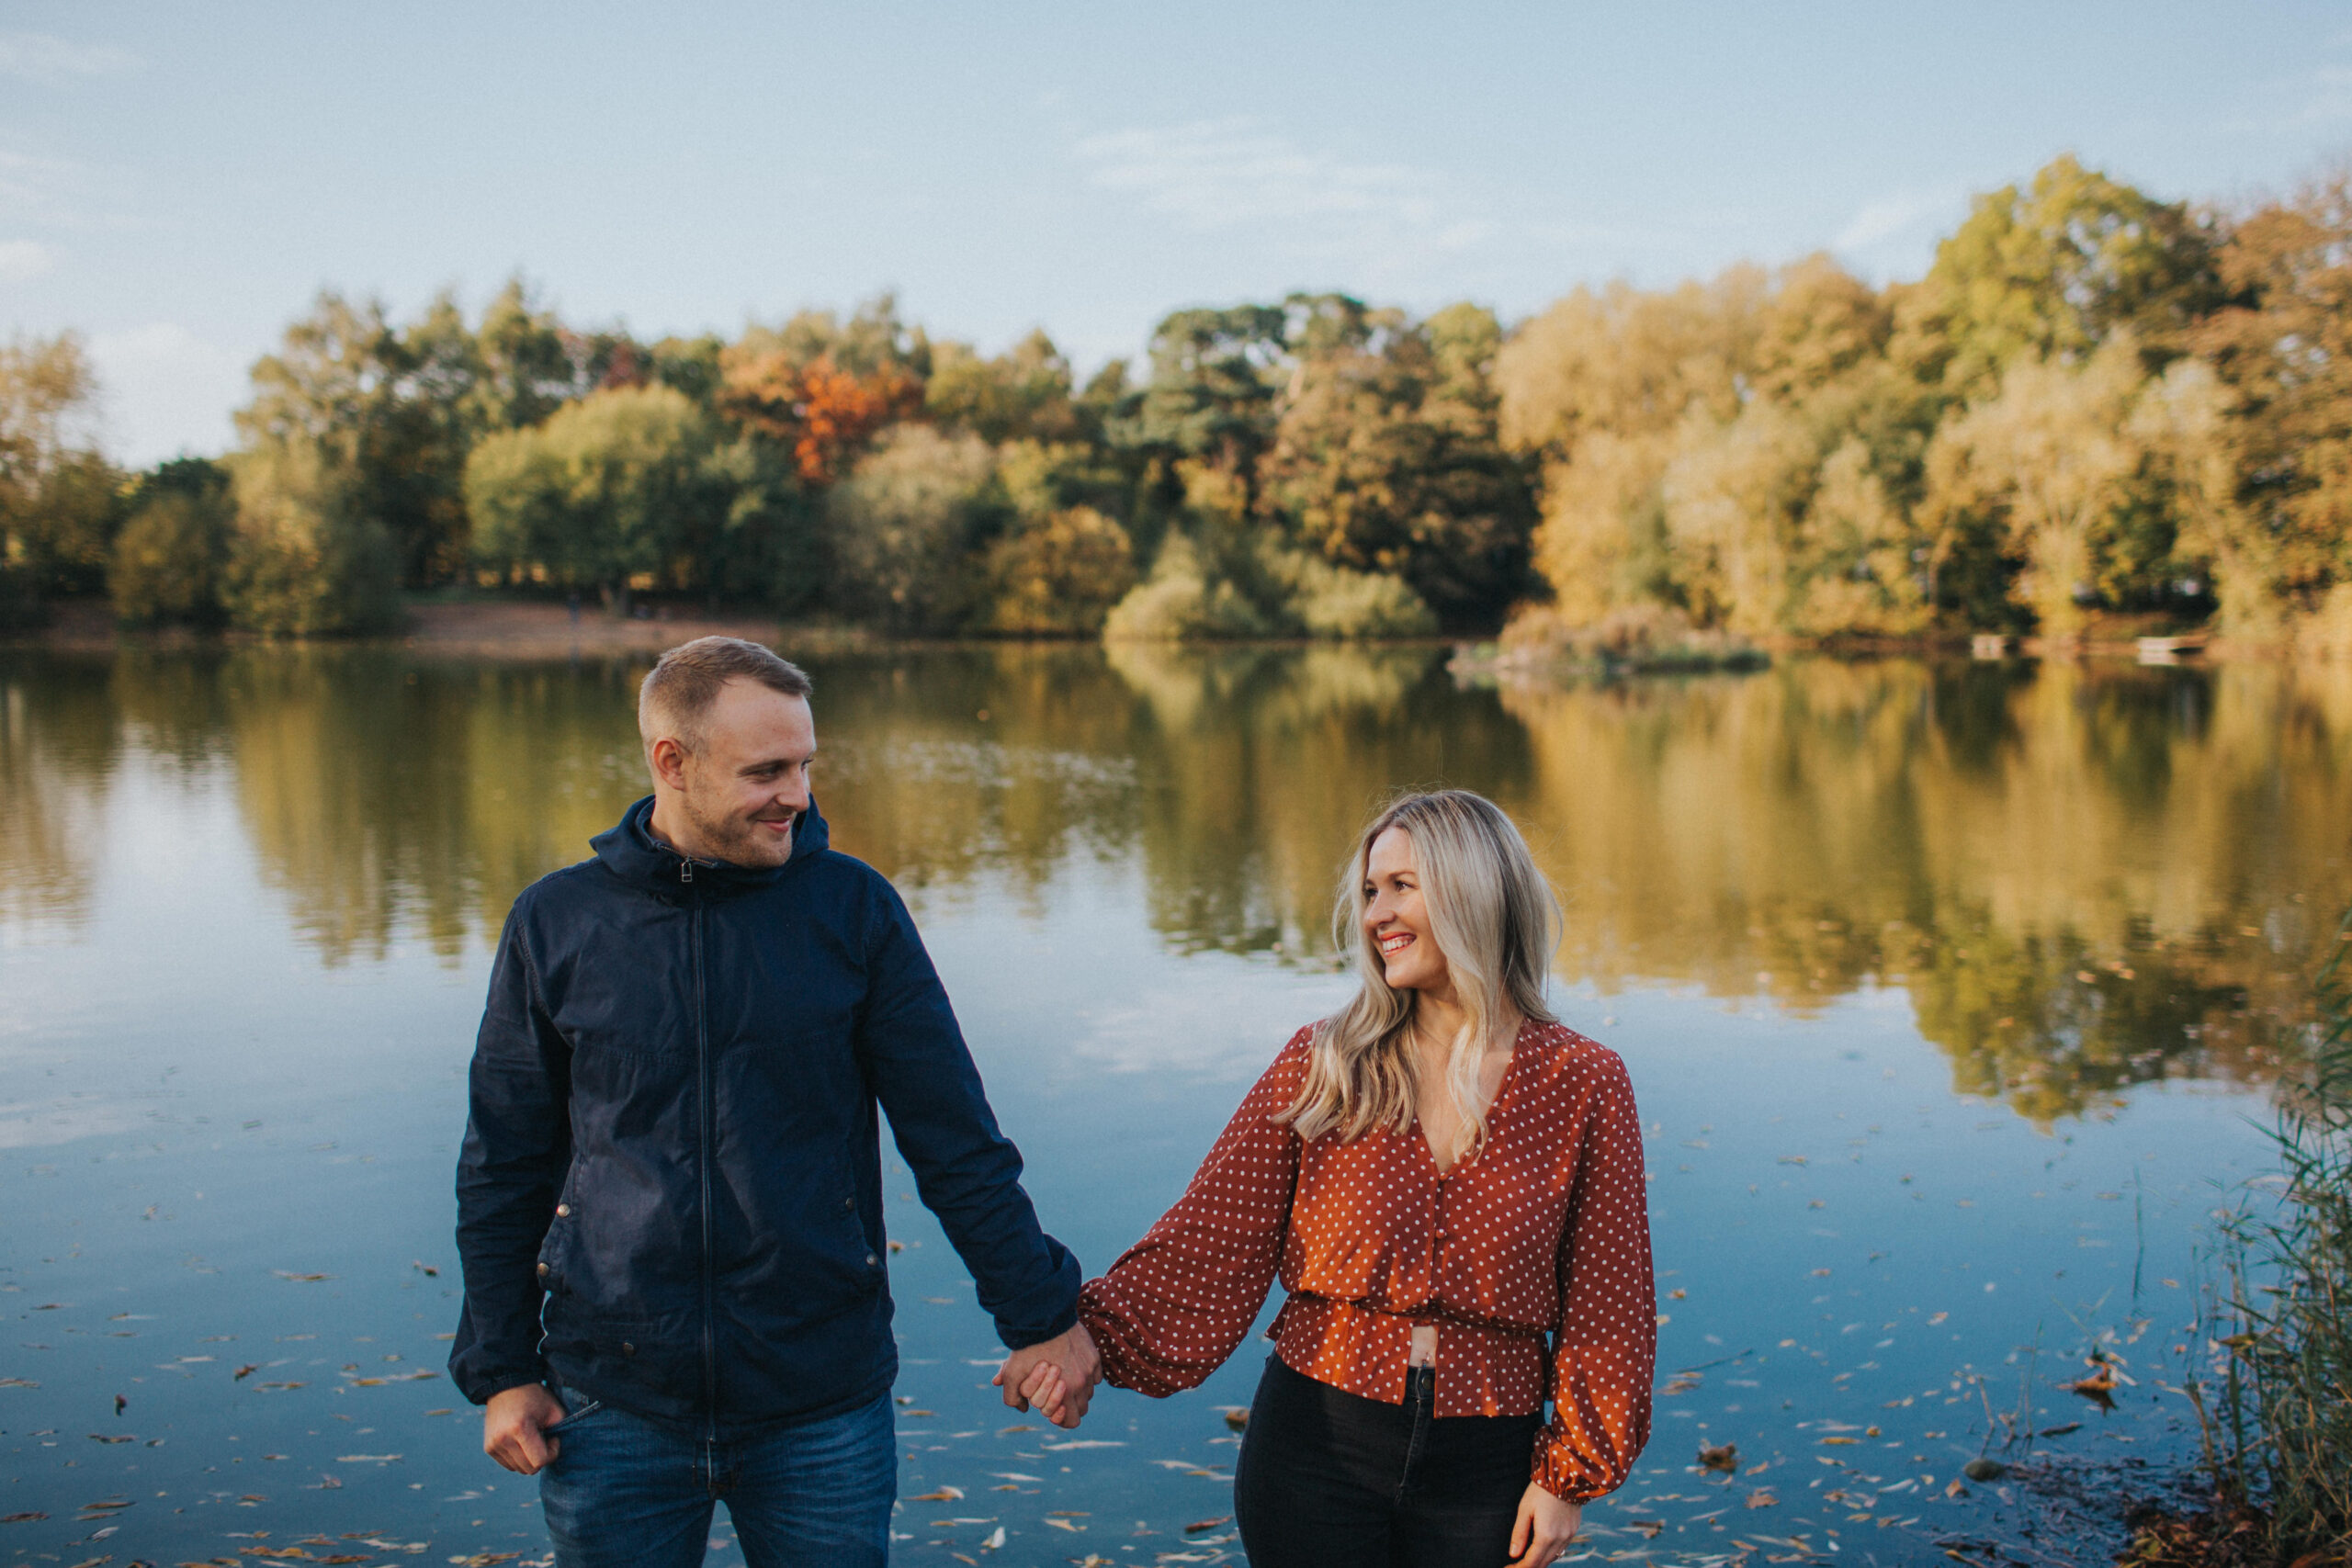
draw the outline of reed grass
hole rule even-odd
[[[2205,1534],[2211,1562],[2270,1562],[2291,1568],[2352,1563],[2352,914],[2347,915],[2315,984],[2318,1016],[2309,1027],[2308,1069],[2282,1087],[2273,1134],[2280,1164],[2276,1177],[2257,1185],[2222,1222],[2215,1255],[2221,1279],[2206,1307],[2206,1340],[2218,1354],[2206,1373],[2185,1388],[2199,1416],[2216,1504]]]

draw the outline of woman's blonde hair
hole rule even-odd
[[[1303,1140],[1334,1130],[1346,1141],[1385,1125],[1405,1133],[1416,1117],[1417,1060],[1411,1043],[1418,994],[1389,987],[1376,942],[1363,928],[1369,857],[1374,840],[1393,827],[1410,836],[1423,903],[1468,1022],[1450,1043],[1446,1082],[1465,1113],[1476,1105],[1478,1074],[1484,1052],[1513,1017],[1551,1023],[1544,988],[1560,923],[1559,903],[1514,824],[1495,804],[1470,791],[1448,790],[1401,796],[1363,829],[1344,872],[1332,919],[1336,943],[1355,953],[1361,987],[1350,1003],[1315,1027],[1306,1079],[1285,1118]],[[1487,1130],[1483,1111],[1465,1115],[1464,1131],[1450,1156],[1458,1158],[1482,1145]]]

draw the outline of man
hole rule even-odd
[[[466,1299],[449,1368],[466,1396],[485,1405],[484,1450],[512,1472],[540,1476],[543,1510],[562,1568],[659,1568],[701,1562],[715,1499],[725,1497],[749,1564],[882,1564],[895,1490],[894,1373],[876,1105],[1012,1351],[1003,1374],[1008,1404],[1042,1357],[1091,1388],[1096,1364],[1073,1325],[1080,1269],[1065,1247],[1041,1231],[944,995],[902,901],[872,868],[833,851],[808,789],[816,746],[807,675],[758,644],[708,637],[668,651],[640,687],[639,722],[655,791],[594,841],[594,858],[546,876],[518,897],[501,940],[470,1074],[470,1115],[457,1179]]]

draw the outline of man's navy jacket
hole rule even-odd
[[[1053,1337],[1074,1323],[1079,1265],[1039,1224],[1020,1183],[1020,1155],[998,1129],[944,989],[901,900],[881,874],[828,847],[828,829],[811,803],[785,866],[753,870],[686,860],[650,836],[650,796],[594,840],[595,857],[544,877],[517,898],[501,941],[470,1073],[470,1114],[456,1182],[466,1299],[449,1368],[472,1402],[540,1379],[694,1434],[724,1436],[840,1414],[885,1393],[896,1375],[876,1104],[888,1112],[898,1145],[1011,1348]]]

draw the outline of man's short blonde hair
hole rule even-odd
[[[704,740],[703,722],[726,683],[734,679],[750,679],[783,695],[806,699],[814,688],[807,673],[763,645],[735,637],[712,635],[667,649],[641,682],[639,696],[639,723],[641,739],[649,753],[654,742],[667,734],[690,754],[698,751]]]

